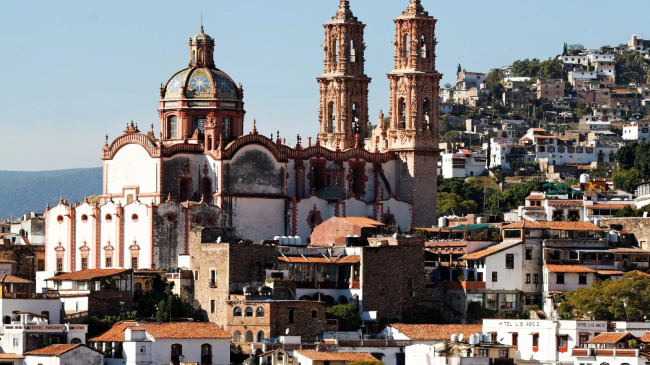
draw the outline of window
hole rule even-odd
[[[112,266],[112,259],[111,257],[107,257],[106,260],[106,265],[104,265],[108,268],[111,268]]]
[[[488,357],[488,349],[479,349],[479,357]]]
[[[579,274],[579,284],[582,285],[587,285],[587,274]]]
[[[256,311],[256,316],[259,317],[263,317],[265,316],[265,312],[263,307],[258,307]]]
[[[240,307],[235,307],[233,311],[233,317],[240,317],[242,316],[242,312]]]
[[[518,333],[512,333],[512,342],[511,342],[514,347],[518,348]]]
[[[13,338],[13,346],[15,347],[19,346],[19,339],[17,338]]]
[[[496,279],[498,279],[497,275],[498,277],[498,273],[495,271],[493,271],[492,274],[492,282],[497,282],[498,280]]]
[[[539,275],[537,274],[533,274],[533,284],[539,284]]]
[[[525,252],[525,260],[532,260],[532,249],[526,249]]]
[[[229,116],[224,116],[222,119],[222,136],[224,140],[229,140],[231,136],[231,117]]]
[[[204,344],[202,345],[201,346],[201,365],[211,365],[212,363],[212,346],[209,344]]]
[[[525,274],[525,282],[526,284],[530,284],[531,282],[531,275],[532,274],[529,273]]]
[[[82,270],[87,270],[88,268],[88,258],[82,258],[81,267]]]
[[[145,354],[146,352],[146,346],[140,346],[140,352],[141,354]]]
[[[499,294],[500,304],[500,309],[507,309],[505,310],[513,309],[517,309],[517,294]]]
[[[245,317],[253,317],[253,309],[250,307],[246,307],[245,310]]]
[[[44,271],[45,269],[45,264],[43,259],[39,259],[37,262],[37,271]]]
[[[215,310],[216,304],[215,300],[211,300],[210,303],[210,313],[215,313]]]
[[[567,335],[558,335],[557,340],[557,348],[558,352],[566,352],[568,348],[567,342],[568,343],[567,339]]]
[[[491,332],[490,335],[490,342],[497,342],[497,333],[495,332]]]
[[[564,273],[557,273],[556,276],[556,284],[563,284],[565,283],[564,278]]]
[[[409,278],[408,280],[407,278],[407,288],[413,288],[413,279]]]
[[[502,358],[508,358],[508,350],[506,349],[500,349],[499,352],[499,357]]]
[[[537,352],[538,351],[539,335],[538,333],[533,333],[532,336],[532,342],[533,352]]]
[[[62,272],[63,270],[63,259],[61,258],[57,258],[57,270],[58,272]]]
[[[131,262],[132,269],[138,269],[138,257],[132,257],[132,264]]]
[[[514,269],[514,254],[506,254],[506,269]]]
[[[177,138],[178,128],[177,117],[175,116],[170,116],[169,119],[169,138]]]
[[[293,324],[295,319],[295,309],[289,309],[289,317],[288,322],[289,324]]]
[[[312,318],[317,318],[318,312],[317,310],[312,310],[311,315],[312,313]]]
[[[202,132],[203,134],[206,118],[206,116],[194,116],[193,119],[193,123],[192,134],[197,128],[201,134]]]
[[[179,365],[180,363],[180,359],[182,356],[182,345],[178,344],[173,344],[171,347],[171,362],[175,365]]]
[[[579,347],[583,348],[587,348],[587,342],[589,339],[589,334],[583,333],[581,333],[579,337]]]

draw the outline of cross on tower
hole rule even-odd
[[[202,12],[200,17],[201,19],[201,27],[203,27],[203,15]]]

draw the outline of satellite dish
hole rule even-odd
[[[285,332],[285,335],[288,335],[290,330],[288,327]]]
[[[464,336],[461,332],[458,337],[459,342],[462,342],[464,337]]]

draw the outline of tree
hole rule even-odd
[[[486,212],[494,214],[511,210],[525,204],[525,198],[529,196],[531,191],[541,191],[543,183],[543,180],[532,180],[523,184],[518,184],[500,194],[496,194],[490,197],[486,201]]]
[[[450,130],[442,137],[443,142],[451,143],[455,143],[460,141],[461,139],[461,133],[455,130]]]
[[[632,272],[628,272],[623,276],[623,280],[596,280],[592,282],[590,287],[576,289],[565,294],[565,299],[557,308],[558,314],[572,316],[578,319],[620,321],[644,321],[646,316],[650,316],[650,277]]]
[[[565,43],[564,42],[563,51],[562,55],[564,56],[568,55],[568,45],[569,44]]]
[[[485,80],[490,93],[490,97],[493,100],[501,100],[504,88],[502,82],[504,78],[503,70],[498,68],[496,69],[492,69],[487,75]]]
[[[331,319],[338,319],[339,330],[344,331],[353,331],[358,329],[361,323],[361,319],[359,313],[359,308],[354,304],[340,304],[327,308],[326,313],[326,318]]]
[[[463,200],[462,197],[457,194],[453,193],[442,193],[438,193],[437,204],[437,216],[458,215],[464,215],[478,212],[478,205],[475,201],[469,200]]]
[[[584,50],[584,46],[581,44],[578,43],[574,44],[568,45],[568,54],[571,55],[577,55],[581,52],[580,51]]]
[[[615,214],[614,217],[618,218],[635,217],[643,217],[644,213],[645,211],[646,213],[646,208],[633,209],[630,205],[626,206]]]
[[[638,144],[635,140],[618,149],[615,157],[621,169],[627,170],[631,169],[634,165],[635,155]]]
[[[616,189],[620,189],[633,194],[635,189],[636,184],[642,181],[643,177],[641,173],[637,169],[633,168],[628,170],[624,170],[620,168],[612,173],[613,184]]]
[[[458,78],[460,73],[462,72],[462,68],[460,62],[457,67],[457,78]]]
[[[467,200],[476,202],[482,205],[484,195],[483,186],[475,183],[475,180],[465,180],[461,178],[448,178],[446,179],[439,175],[438,180],[438,186],[437,193],[452,193],[460,196],[462,201],[467,201]],[[471,211],[468,213],[477,213],[481,210]],[[490,186],[497,186],[493,182]]]
[[[557,59],[553,60],[550,60],[539,62],[539,76],[550,79],[563,79],[563,65],[561,61]]]
[[[643,177],[647,177],[650,176],[650,143],[646,142],[639,143],[635,150],[634,165],[636,169],[640,171]]]
[[[612,174],[612,169],[611,167],[601,166],[597,166],[597,167],[590,170],[588,174],[592,180],[597,179],[603,179],[610,178]]]
[[[494,173],[494,178],[497,184],[498,183],[503,183],[505,180],[505,178],[501,170],[495,170]]]

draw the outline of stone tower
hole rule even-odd
[[[365,25],[352,14],[347,0],[341,0],[339,8],[335,16],[324,25],[325,31],[325,42],[323,46],[325,54],[323,75],[317,79],[320,86],[320,106],[319,113],[320,131],[319,136],[322,145],[332,149],[339,148],[343,150],[355,146],[358,137],[361,145],[367,133],[368,115],[368,85],[371,80],[364,74],[364,56],[365,46],[363,38]]]
[[[394,151],[398,155],[400,162],[397,167],[397,184],[396,189],[399,199],[413,202],[413,227],[429,227],[436,224],[437,191],[437,166],[439,155],[439,132],[438,128],[439,114],[439,83],[442,75],[435,70],[435,47],[437,43],[435,36],[435,26],[437,21],[424,10],[420,0],[411,0],[407,10],[394,20],[396,27],[394,69],[387,75],[390,82],[390,91],[389,124],[383,127],[384,145],[385,149]]]

